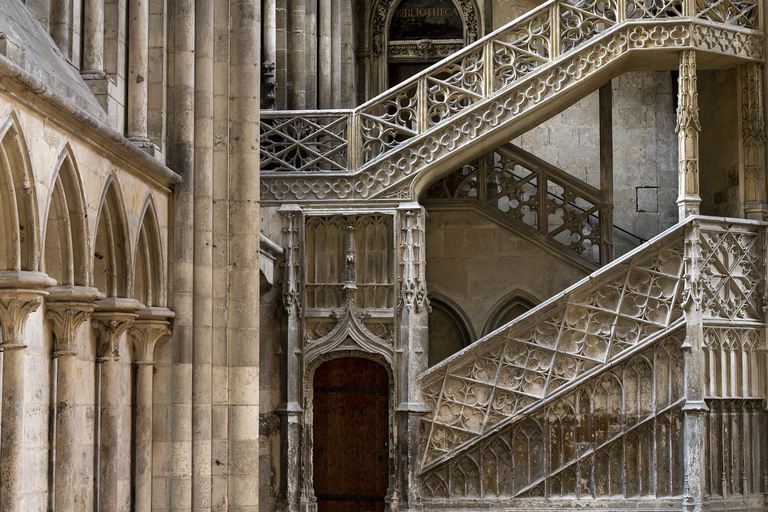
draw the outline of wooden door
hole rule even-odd
[[[388,376],[384,367],[372,361],[358,358],[342,358],[323,363],[316,371],[314,378],[314,423],[313,427],[314,445],[314,486],[319,512],[383,512],[388,480],[388,446],[389,430],[388,407]]]

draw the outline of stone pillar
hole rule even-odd
[[[302,110],[307,108],[306,74],[306,6],[306,0],[291,0],[287,2],[288,10],[287,14],[288,30],[288,59],[287,104],[289,110]]]
[[[74,433],[77,429],[76,410],[77,383],[78,379],[77,366],[77,332],[81,324],[89,318],[94,308],[94,301],[105,297],[97,289],[72,286],[61,286],[48,289],[49,294],[46,300],[46,317],[51,323],[55,339],[53,358],[57,358],[56,373],[55,420],[56,434],[54,444],[55,454],[54,483],[54,503],[56,511],[74,511],[77,459]]]
[[[688,512],[701,511],[704,492],[705,471],[704,466],[704,444],[707,438],[704,423],[705,415],[708,410],[705,400],[705,363],[703,327],[702,292],[700,284],[701,256],[700,229],[698,221],[694,221],[686,230],[685,248],[686,280],[683,296],[683,303],[686,319],[686,337],[682,346],[684,357],[684,388],[686,402],[683,407],[685,440],[684,461],[684,480],[685,484],[683,500],[684,509]]]
[[[71,0],[52,0],[52,37],[57,46],[68,61],[72,58],[71,49],[72,51],[71,36],[72,27],[70,21],[72,18],[72,4]]]
[[[83,68],[82,75],[104,76],[104,0],[85,0],[84,5],[83,48]]]
[[[168,97],[172,98],[169,119],[168,165],[183,177],[183,182],[176,186],[173,204],[173,241],[172,267],[171,304],[176,314],[173,333],[171,379],[174,384],[171,400],[170,421],[168,449],[171,469],[168,473],[171,512],[192,510],[191,484],[192,394],[193,322],[194,242],[194,96],[195,0],[178,0],[169,5],[173,15],[168,32],[174,34],[174,46],[169,69],[173,69]]]
[[[151,512],[152,480],[152,424],[154,348],[161,338],[171,335],[170,320],[175,314],[166,308],[148,308],[141,311],[128,332],[134,344],[134,364],[136,365],[135,426],[134,476],[135,496],[134,508],[136,512]]]
[[[318,105],[319,109],[324,109],[337,108],[333,101],[333,76],[338,75],[338,69],[331,65],[332,61],[332,0],[319,0],[318,25],[319,23],[318,46]]]
[[[119,371],[119,339],[130,326],[136,317],[136,311],[144,307],[134,299],[113,298],[96,302],[96,310],[92,315],[92,324],[97,334],[97,362],[100,366],[100,390],[96,390],[100,394],[99,449],[100,458],[98,470],[99,482],[97,489],[99,496],[99,512],[118,512],[118,494],[117,490],[118,476],[120,391],[121,385]]]
[[[613,140],[612,133],[613,123],[612,108],[613,92],[611,81],[599,89],[599,126],[600,148],[600,189],[605,205],[600,211],[601,239],[600,256],[601,264],[604,265],[613,260],[613,174]]]
[[[302,426],[301,387],[302,373],[300,319],[301,315],[301,296],[299,290],[299,279],[301,268],[299,252],[303,218],[300,206],[287,204],[281,206],[279,211],[285,219],[283,231],[285,235],[285,270],[283,279],[282,304],[287,317],[286,339],[281,360],[281,373],[285,379],[283,398],[275,411],[281,421],[281,466],[280,485],[277,510],[295,512],[310,507],[315,501],[311,482],[303,482],[301,473],[302,457],[306,452],[302,450]]]
[[[397,234],[396,246],[399,269],[398,281],[400,288],[396,316],[399,328],[395,346],[397,381],[397,404],[395,418],[397,432],[395,452],[396,485],[391,500],[391,510],[412,511],[422,510],[420,485],[417,475],[420,461],[421,417],[429,411],[422,398],[421,389],[416,377],[428,367],[428,303],[425,276],[425,256],[424,209],[417,203],[405,203],[398,208],[396,220]]]
[[[677,200],[680,220],[692,215],[698,215],[701,201],[699,189],[699,135],[700,129],[696,72],[696,52],[692,50],[685,50],[680,53],[679,60],[678,99],[676,132],[678,133],[679,183],[679,195]]]
[[[259,493],[259,289],[260,279],[259,257],[260,247],[259,125],[260,87],[260,18],[261,8],[259,0],[231,0],[230,107],[230,219],[229,223],[230,243],[230,290],[228,395],[229,419],[228,502],[231,511],[258,511]]]
[[[147,117],[148,99],[148,77],[149,23],[149,0],[129,0],[129,24],[128,73],[127,86],[128,92],[126,137],[137,146],[144,148],[151,147],[148,137]]]
[[[22,453],[24,438],[24,394],[25,348],[25,328],[29,315],[38,309],[47,293],[41,289],[55,285],[54,280],[41,273],[33,272],[0,272],[0,326],[2,330],[2,342],[0,348],[3,352],[2,391],[2,416],[0,428],[0,509],[4,512],[21,512],[21,494],[23,474]]]
[[[739,69],[739,76],[741,96],[741,129],[742,145],[741,180],[743,184],[743,197],[745,217],[750,219],[763,220],[768,213],[768,204],[766,204],[765,155],[765,127],[763,105],[762,65],[756,63],[742,64]]]
[[[195,133],[194,172],[194,266],[192,404],[192,486],[193,506],[197,511],[209,510],[212,504],[211,472],[212,468],[212,404],[213,292],[213,166],[214,56],[214,2],[207,0],[197,0],[195,10]]]

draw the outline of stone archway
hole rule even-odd
[[[384,511],[389,478],[389,374],[381,364],[368,359],[353,357],[344,357],[324,362],[314,371],[313,386],[313,464],[314,490],[318,505],[318,512],[331,512]]]

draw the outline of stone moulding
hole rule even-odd
[[[323,145],[329,146],[334,162],[345,160],[348,168],[292,172],[293,165],[279,166],[275,155],[265,154],[262,159],[274,166],[261,172],[261,199],[265,202],[295,202],[416,199],[423,186],[493,147],[503,144],[557,109],[631,66],[630,56],[649,51],[674,53],[686,48],[747,62],[761,62],[763,35],[756,30],[756,18],[740,26],[714,21],[701,13],[686,17],[655,16],[616,22],[624,14],[617,8],[607,13],[593,6],[591,13],[570,3],[551,1],[355,110],[335,112],[334,127],[345,117],[345,129],[349,136],[347,143],[325,141],[304,147],[299,143],[312,135],[271,134],[275,139],[270,141],[284,152],[289,142],[293,153],[307,153],[308,158],[323,159],[319,152]],[[268,132],[275,123],[304,116],[318,117],[319,112],[271,112],[262,114],[262,130]],[[584,28],[583,32],[553,28],[550,20],[562,18]],[[329,132],[330,128],[320,127],[318,132]],[[332,120],[331,111],[321,115]],[[335,132],[328,140],[340,136]],[[461,151],[461,161],[455,157]]]

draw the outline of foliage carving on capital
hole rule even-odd
[[[152,364],[154,361],[154,350],[157,343],[160,339],[166,336],[170,336],[172,332],[169,322],[165,321],[138,321],[128,329],[128,333],[134,343],[135,353],[135,362]]]
[[[94,310],[94,305],[91,303],[61,303],[55,302],[46,304],[46,319],[51,323],[55,339],[55,351],[77,353],[76,340],[77,331],[84,321],[88,319]]]
[[[25,290],[3,290],[0,294],[0,325],[2,328],[2,343],[0,346],[5,349],[14,348],[24,348],[24,333],[28,316],[39,308],[43,300],[44,293]]]
[[[95,313],[91,325],[96,330],[98,342],[98,359],[101,361],[118,361],[120,357],[118,343],[120,337],[131,325],[136,317],[136,314],[127,314],[123,313],[112,316],[108,313]]]

